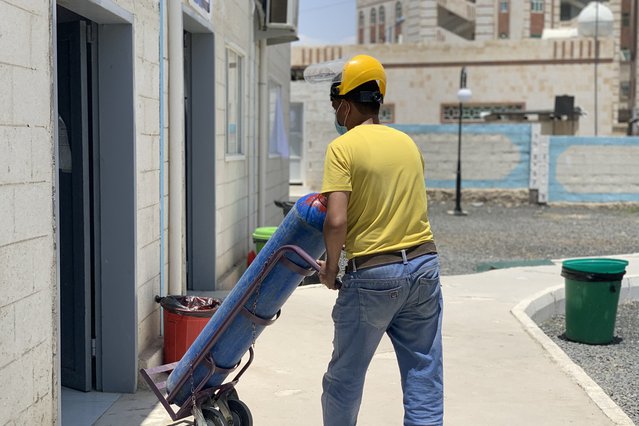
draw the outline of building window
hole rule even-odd
[[[226,48],[226,104],[225,128],[226,138],[226,155],[243,155],[242,103],[242,76],[243,60],[242,56],[232,49]]]
[[[399,0],[395,5],[395,43],[401,43],[402,28],[402,24],[404,20],[402,6],[402,4]]]
[[[620,81],[620,89],[619,100],[622,101],[626,101],[630,99],[630,91],[631,87],[630,82],[626,81],[622,81],[621,83]]]
[[[630,25],[630,13],[628,12],[622,12],[622,20],[621,18],[622,27],[629,27]]]
[[[285,127],[282,102],[282,88],[280,84],[274,81],[269,81],[269,155],[274,156],[280,156],[289,157],[287,130]]]
[[[531,0],[531,12],[534,13],[543,13],[544,9],[544,0]]]
[[[523,112],[525,107],[524,103],[500,104],[493,104],[465,103],[463,106],[462,117],[464,121],[477,122],[484,122],[484,116],[493,113],[497,114],[502,113],[514,113]],[[441,123],[456,123],[459,119],[459,104],[441,104]]]
[[[358,26],[358,44],[363,44],[364,42],[364,36],[365,20],[365,16],[363,11],[359,11]]]
[[[508,13],[508,0],[500,0],[500,13]]]
[[[377,19],[376,8],[372,8],[370,14],[370,42],[372,43],[376,43]]]
[[[381,43],[385,43],[386,41],[385,9],[384,6],[380,6],[379,9],[379,42]]]

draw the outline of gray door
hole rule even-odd
[[[215,120],[215,46],[213,34],[184,32],[184,74],[185,112],[185,157],[186,201],[187,289],[192,290],[210,291],[215,289]]]
[[[87,27],[85,22],[77,21],[58,25],[57,30],[58,117],[59,129],[58,151],[59,155],[59,213],[59,230],[60,242],[59,253],[60,275],[61,356],[62,386],[89,392],[92,387],[91,340],[91,265],[89,151],[89,98],[87,64]]]

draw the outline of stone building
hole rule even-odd
[[[552,30],[577,27],[577,16],[591,0],[448,0],[444,1],[428,0],[357,0],[357,44],[402,43],[431,43],[435,42],[450,43],[495,40],[521,40],[551,36]],[[619,99],[614,113],[619,124],[612,132],[624,132],[627,122],[632,119],[636,103],[636,64],[635,60],[637,47],[637,2],[633,0],[611,0],[603,2],[613,13],[614,19],[612,38],[614,42],[613,60],[618,63],[617,83]],[[511,48],[518,49],[516,45],[508,44]]]
[[[154,296],[231,288],[244,269],[254,227],[279,224],[282,212],[272,202],[288,195],[287,141],[290,49],[287,43],[296,39],[296,1],[271,0],[159,0],[0,0],[0,148],[0,342],[0,381],[5,388],[0,399],[0,424],[60,424],[61,387],[110,392],[134,392],[138,384],[138,367],[161,362],[161,312]],[[282,15],[264,12],[267,4],[291,11]]]

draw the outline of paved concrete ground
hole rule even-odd
[[[476,274],[444,277],[442,281],[445,299],[444,332],[446,425],[609,425],[613,423],[575,382],[524,329],[510,311],[517,303],[544,289],[563,284],[559,265],[495,270]],[[256,346],[256,359],[238,385],[239,396],[251,408],[256,426],[308,426],[321,425],[320,405],[321,379],[330,355],[332,335],[330,312],[337,293],[318,285],[300,287],[285,304],[281,318],[261,335]],[[390,342],[386,338],[379,347],[369,370],[358,424],[366,426],[402,424],[402,398],[397,367]],[[139,392],[134,395],[123,395],[100,419],[96,425],[165,425],[190,424],[189,420],[173,423],[150,392]],[[631,260],[628,275],[639,275],[639,256],[619,256]]]

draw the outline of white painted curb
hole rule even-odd
[[[558,314],[563,314],[565,309],[564,285],[549,288],[534,295],[530,298],[522,301],[511,310],[512,314],[520,321],[526,332],[542,346],[562,369],[576,381],[615,425],[634,426],[635,424],[603,390],[596,382],[589,377],[581,367],[574,363],[566,353],[539,328],[533,318],[537,321],[541,322]],[[620,302],[632,300],[639,300],[639,276],[633,276],[623,278],[620,296]]]

